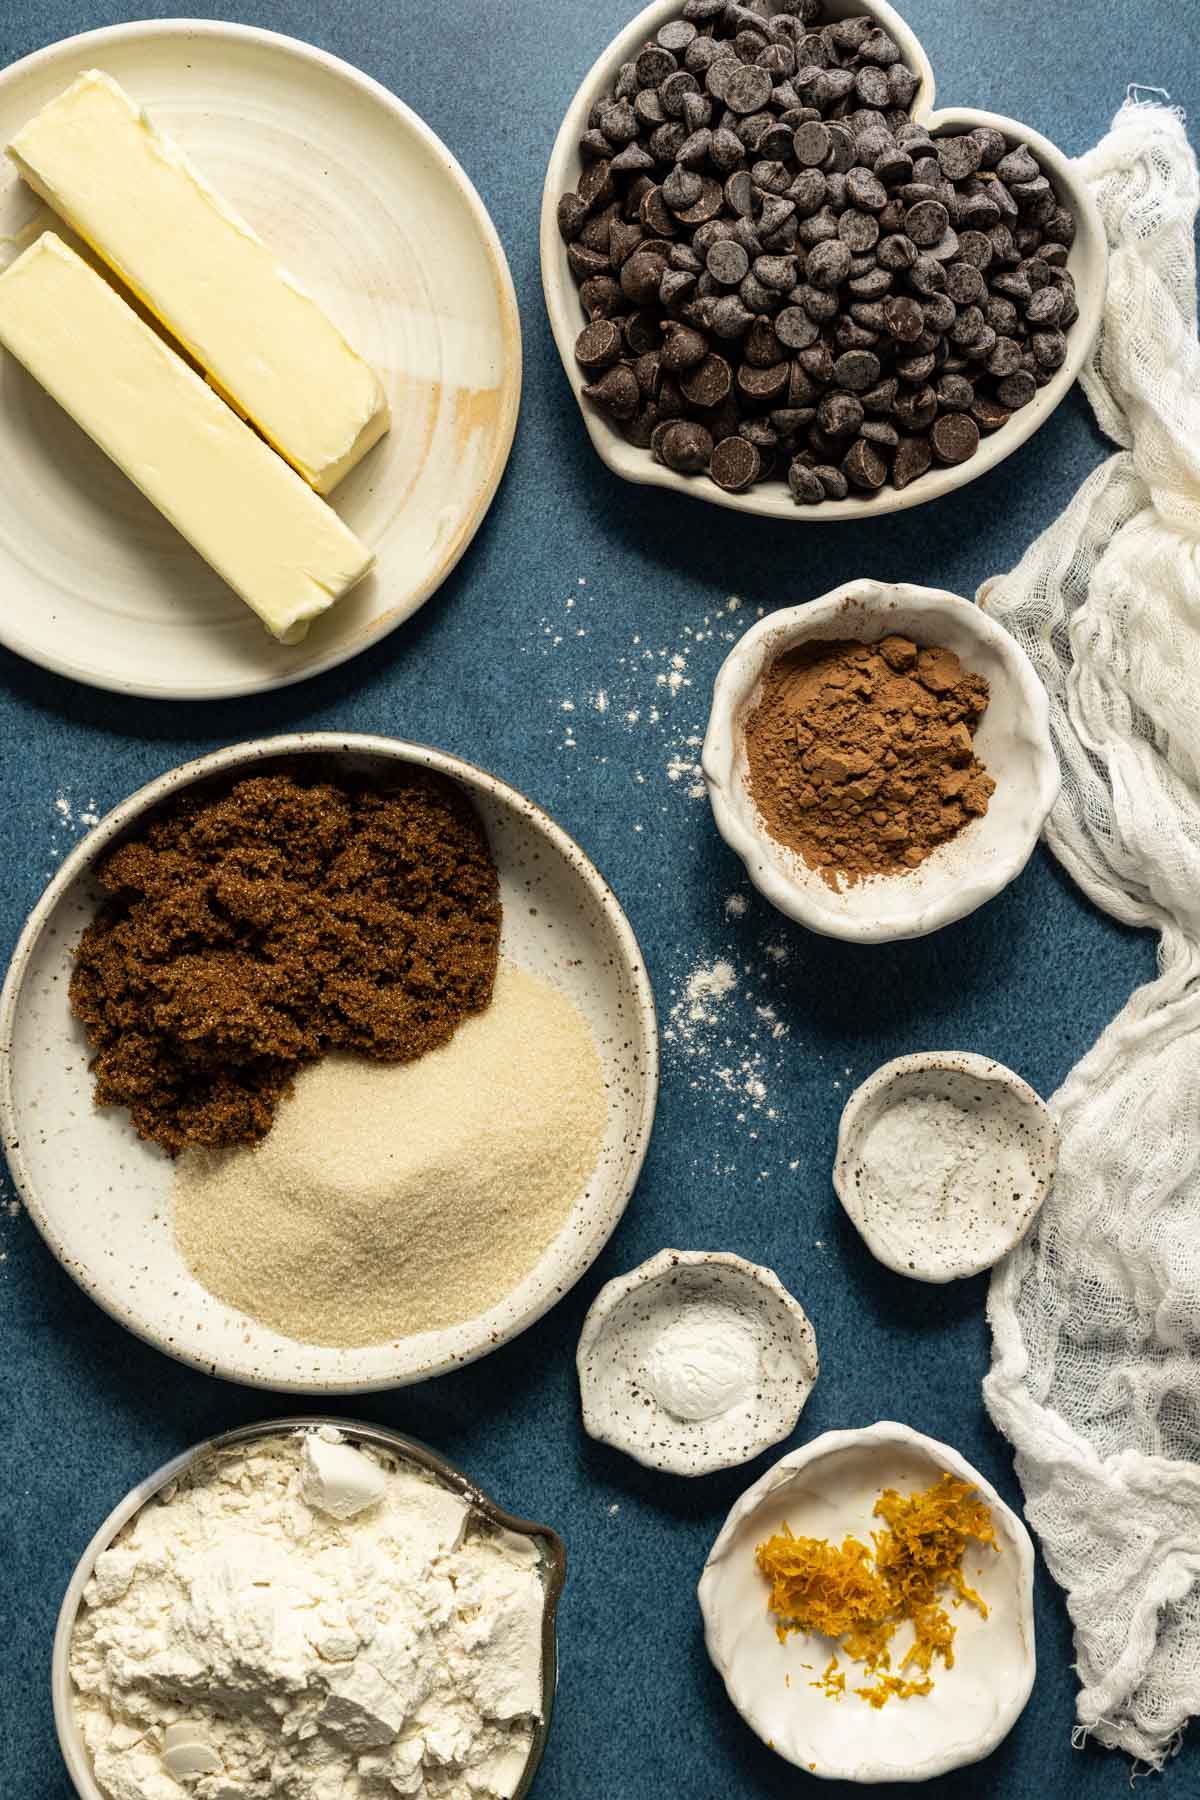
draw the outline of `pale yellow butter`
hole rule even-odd
[[[54,233],[45,233],[0,276],[0,340],[260,617],[271,634],[290,644],[303,638],[311,621],[347,592],[371,568],[374,558],[341,520],[111,287]]]
[[[99,70],[85,72],[16,134],[7,151],[28,183],[96,252],[195,359],[221,394],[243,413],[318,492],[328,493],[389,428],[389,409],[381,382],[312,297],[291,278],[245,220],[207,184],[176,145],[158,132],[114,79]]]

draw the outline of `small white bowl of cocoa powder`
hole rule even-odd
[[[864,943],[923,936],[974,911],[1022,872],[1060,788],[1045,693],[1028,658],[1013,639],[970,601],[945,591],[860,579],[808,603],[767,615],[738,642],[719,672],[701,761],[717,828],[743,861],[752,882],[781,912],[818,933]]]

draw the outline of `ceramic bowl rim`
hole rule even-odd
[[[931,1285],[942,1285],[978,1274],[991,1267],[1020,1242],[1032,1227],[1053,1181],[1057,1158],[1058,1126],[1044,1098],[1015,1071],[992,1057],[970,1052],[945,1050],[913,1053],[894,1058],[880,1066],[850,1094],[840,1117],[832,1181],[844,1212],[875,1259],[896,1274]],[[1027,1217],[999,1255],[983,1260],[962,1258],[936,1275],[912,1268],[868,1236],[846,1200],[852,1185],[851,1171],[856,1159],[857,1135],[864,1113],[898,1081],[927,1072],[932,1076],[942,1072],[961,1073],[978,1081],[1006,1089],[1039,1124],[1040,1135],[1030,1154],[1036,1153],[1035,1196]]]
[[[426,1445],[391,1428],[355,1419],[305,1414],[247,1424],[199,1441],[170,1459],[131,1489],[95,1531],[79,1558],[59,1608],[51,1655],[51,1688],[55,1726],[62,1757],[80,1800],[106,1800],[94,1775],[75,1713],[69,1667],[70,1646],[85,1587],[99,1556],[153,1496],[209,1455],[245,1443],[331,1425],[356,1442],[378,1446],[408,1464],[430,1472],[496,1527],[539,1540],[544,1591],[542,1646],[542,1713],[522,1778],[512,1800],[524,1800],[530,1789],[548,1739],[557,1686],[557,1610],[565,1582],[567,1557],[564,1542],[552,1528],[517,1517],[499,1506],[460,1469]]]
[[[819,933],[852,942],[872,944],[925,935],[968,915],[1002,890],[1024,870],[1059,791],[1061,779],[1050,733],[1048,697],[1030,661],[1013,637],[974,602],[945,590],[907,583],[857,579],[845,583],[818,598],[764,615],[732,647],[717,674],[701,757],[702,770],[717,830],[741,859],[751,882],[783,915]],[[996,857],[986,875],[961,880],[941,897],[921,901],[888,919],[846,917],[816,891],[791,880],[764,850],[765,831],[754,830],[741,816],[734,798],[737,788],[738,717],[771,659],[811,638],[827,637],[835,624],[843,634],[867,640],[868,616],[879,612],[881,628],[887,623],[883,608],[892,599],[932,621],[951,610],[958,624],[997,655],[1014,681],[1020,700],[1030,747],[1032,807],[1026,832],[1013,838],[1007,854]],[[847,602],[863,607],[862,631],[846,615]]]
[[[895,40],[920,83],[910,109],[912,118],[934,132],[992,126],[1012,142],[1028,143],[1077,217],[1077,257],[1087,278],[1078,283],[1079,317],[1068,332],[1068,357],[1049,383],[1001,429],[982,438],[979,452],[965,464],[931,470],[901,491],[887,486],[875,496],[797,506],[782,483],[730,495],[706,477],[680,476],[633,447],[582,395],[584,380],[572,350],[584,319],[555,218],[558,198],[573,185],[568,173],[590,106],[639,46],[681,12],[681,0],[653,0],[600,53],[572,98],[552,148],[543,189],[539,242],[543,292],[551,330],[569,384],[595,452],[614,474],[637,485],[654,486],[751,516],[810,524],[883,517],[933,501],[980,478],[1026,443],[1056,410],[1087,360],[1099,329],[1107,283],[1107,240],[1096,203],[1070,159],[1038,131],[1010,117],[970,107],[934,108],[935,83],[930,59],[913,31],[886,0],[854,0],[853,11],[871,15]]]
[[[957,1449],[898,1421],[883,1420],[866,1427],[827,1431],[779,1460],[734,1502],[709,1552],[697,1587],[707,1651],[735,1709],[757,1736],[758,1728],[736,1703],[717,1650],[717,1623],[708,1610],[710,1572],[739,1528],[775,1490],[799,1472],[831,1455],[857,1448],[883,1449],[890,1446],[917,1450],[976,1488],[992,1510],[1003,1519],[1016,1556],[1014,1589],[1017,1595],[1021,1637],[1027,1652],[1024,1668],[1006,1704],[998,1710],[992,1725],[969,1755],[947,1752],[905,1772],[872,1763],[854,1771],[804,1763],[804,1771],[820,1779],[849,1781],[866,1785],[924,1781],[976,1763],[991,1753],[1009,1733],[1027,1704],[1036,1677],[1037,1655],[1033,1598],[1035,1562],[1033,1544],[1023,1520],[1001,1497],[995,1488]]]
[[[118,21],[71,34],[36,49],[0,70],[0,85],[17,81],[77,46],[83,67],[91,67],[106,46],[144,38],[203,38],[234,41],[282,52],[349,83],[356,93],[378,102],[412,132],[456,190],[479,233],[495,278],[503,344],[503,387],[505,395],[492,463],[449,550],[401,607],[389,609],[374,622],[374,629],[333,647],[315,663],[277,676],[255,676],[236,682],[226,680],[183,692],[130,680],[100,680],[67,657],[49,656],[6,635],[0,618],[0,639],[17,655],[55,674],[102,691],[184,702],[243,697],[290,687],[336,668],[383,642],[425,605],[449,578],[475,538],[491,506],[509,462],[518,419],[523,382],[523,340],[515,284],[499,232],[474,183],[448,146],[404,100],[371,75],[330,51],[285,32],[229,19],[178,17]]]
[[[409,1385],[466,1365],[507,1343],[545,1315],[586,1272],[614,1232],[634,1192],[649,1145],[657,1102],[660,1060],[656,1008],[648,971],[633,929],[614,892],[577,842],[536,803],[499,777],[453,753],[408,740],[354,732],[304,731],[240,742],[168,769],[117,804],[68,854],[33,907],[21,931],[0,994],[0,1138],[16,1188],[49,1249],[89,1298],[138,1338],[187,1365],[246,1386],[309,1395],[368,1392]],[[230,1372],[221,1358],[204,1357],[183,1343],[168,1342],[148,1330],[128,1309],[101,1296],[67,1252],[44,1213],[20,1145],[14,1099],[11,1046],[25,976],[43,933],[60,901],[116,839],[168,798],[192,785],[302,756],[371,758],[430,769],[458,783],[473,798],[482,795],[527,822],[582,879],[610,927],[633,1000],[633,1027],[639,1032],[638,1058],[643,1074],[642,1100],[622,1182],[573,1257],[569,1281],[549,1279],[534,1305],[460,1354],[444,1350],[423,1367],[359,1380],[320,1381],[285,1379],[279,1369],[258,1373]],[[441,1337],[467,1329],[462,1324],[431,1335]]]
[[[793,1431],[821,1372],[816,1332],[806,1311],[773,1269],[732,1252],[683,1250],[666,1247],[624,1274],[614,1277],[601,1288],[587,1311],[578,1341],[575,1360],[580,1387],[582,1419],[589,1436],[629,1456],[644,1467],[671,1474],[693,1477],[749,1462]],[[685,1466],[670,1450],[652,1458],[622,1437],[597,1426],[588,1401],[596,1383],[585,1376],[585,1368],[609,1321],[620,1311],[632,1294],[661,1280],[677,1268],[695,1268],[715,1265],[734,1271],[740,1281],[763,1291],[788,1321],[790,1338],[799,1356],[805,1352],[800,1374],[808,1384],[794,1418],[783,1432],[769,1431],[754,1438],[755,1447],[737,1459]]]

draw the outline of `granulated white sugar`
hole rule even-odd
[[[571,1001],[552,983],[502,964],[490,1008],[461,1024],[450,1043],[407,1065],[382,1065],[348,1057],[327,1057],[301,1073],[267,1137],[254,1149],[188,1153],[178,1161],[175,1188],[175,1231],[181,1252],[197,1279],[216,1297],[296,1340],[347,1347],[381,1343],[473,1319],[503,1300],[529,1274],[568,1217],[596,1165],[608,1113],[602,1066],[587,1025]]]

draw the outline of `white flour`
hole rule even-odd
[[[541,1703],[542,1582],[532,1541],[492,1532],[456,1495],[382,1455],[354,1450],[326,1427],[320,1435],[281,1437],[222,1452],[141,1510],[113,1548],[98,1559],[73,1638],[71,1660],[78,1716],[100,1785],[111,1800],[435,1800],[495,1800],[512,1795],[524,1769]]]

